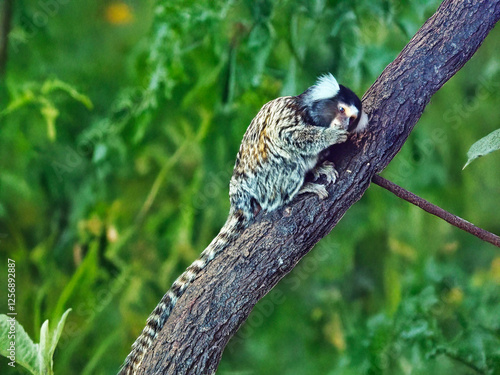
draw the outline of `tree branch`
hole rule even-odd
[[[328,186],[330,197],[322,201],[311,195],[299,196],[291,205],[270,213],[261,213],[254,224],[249,228],[228,248],[208,265],[178,301],[171,315],[142,363],[139,373],[184,374],[213,374],[217,369],[224,347],[250,313],[255,304],[276,285],[319,240],[331,231],[350,206],[360,199],[374,175],[384,169],[401,148],[433,94],[469,60],[500,17],[500,0],[445,0],[434,15],[427,21],[393,62],[389,64],[365,95],[363,104],[370,116],[370,127],[362,137],[354,136],[344,144],[337,146],[334,160],[340,175],[334,186]]]
[[[498,247],[500,247],[500,237],[494,234],[476,226],[469,222],[433,204],[403,188],[380,176],[374,175],[371,181],[384,188],[399,197],[413,204],[431,214],[441,218],[451,224],[473,235]]]

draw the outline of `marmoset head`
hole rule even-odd
[[[362,105],[361,101],[356,94],[346,87],[338,84],[333,75],[329,73],[318,78],[316,84],[308,89],[299,96],[314,125],[325,127],[333,126],[342,128],[350,132],[354,131],[359,132],[364,130],[368,123],[368,116],[362,110]]]

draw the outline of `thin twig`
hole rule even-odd
[[[475,236],[500,248],[500,237],[494,234],[476,226],[465,220],[457,216],[452,214],[441,208],[427,201],[378,175],[374,175],[372,181],[376,184],[386,189],[401,198],[413,204],[429,213],[441,218],[451,224]]]

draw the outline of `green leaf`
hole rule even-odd
[[[58,342],[62,333],[67,317],[69,313],[72,309],[70,308],[65,311],[65,312],[62,316],[58,323],[58,324],[54,331],[52,332],[50,346],[50,355],[52,359],[52,357],[55,351]]]
[[[500,129],[498,129],[484,137],[479,140],[472,145],[467,153],[468,159],[466,163],[463,168],[464,169],[474,160],[480,157],[488,154],[492,152],[500,149]]]
[[[48,101],[44,100],[43,102],[44,104],[41,109],[41,113],[46,121],[47,127],[47,135],[50,141],[55,141],[56,135],[56,131],[55,122],[59,114],[59,110]]]
[[[0,354],[8,358],[10,364],[14,358],[16,363],[26,368],[33,374],[41,374],[39,351],[39,345],[34,343],[25,331],[23,327],[13,318],[3,314],[0,317],[0,332],[3,332],[0,336]],[[13,341],[7,332],[9,333],[13,319],[15,320],[15,345],[10,345]],[[11,352],[10,350],[14,347],[15,356],[10,358]]]
[[[49,355],[50,349],[49,321],[47,319],[42,325],[40,332],[40,340],[38,358],[39,356],[39,366],[41,374],[52,374],[52,366],[53,368],[52,357]]]
[[[11,362],[14,358],[16,363],[24,367],[33,374],[40,375],[53,375],[53,355],[63,329],[67,316],[72,309],[68,309],[62,316],[55,330],[51,332],[49,330],[49,322],[47,319],[41,327],[40,340],[40,344],[35,344],[15,318],[10,317],[6,315],[0,315],[0,332],[13,332],[16,337],[11,337],[7,334],[0,335],[0,354],[7,357]],[[15,332],[11,328],[11,324],[15,324]],[[15,356],[10,357],[12,348]],[[10,344],[14,341],[14,345]]]
[[[53,91],[58,89],[63,91],[70,95],[72,98],[86,106],[89,110],[93,108],[93,105],[89,97],[80,93],[73,87],[67,83],[57,79],[51,79],[53,80],[48,80],[44,82],[40,90],[43,95],[45,95]]]
[[[0,117],[2,117],[22,107],[32,103],[36,100],[36,95],[32,92],[34,91],[27,89],[29,90],[24,91],[21,95],[15,97],[8,105],[4,110],[0,111]]]

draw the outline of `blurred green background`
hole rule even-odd
[[[115,374],[155,305],[176,277],[196,258],[219,230],[228,213],[228,184],[238,146],[247,125],[263,104],[278,96],[300,94],[319,74],[330,72],[361,96],[438,6],[439,0],[399,1],[386,0],[292,1],[115,1],[19,0],[14,5],[5,74],[0,79],[0,235],[1,267],[7,268],[7,256],[16,260],[18,320],[36,342],[42,322],[48,318],[53,325],[67,308],[72,308],[54,360],[57,374]],[[431,216],[373,185],[332,232],[261,302],[225,350],[218,374],[500,374],[500,254],[498,249]],[[469,146],[500,126],[500,30],[496,27],[471,61],[434,96],[406,145],[382,175],[438,205],[492,232],[500,233],[500,156],[494,153],[475,162],[462,172]],[[1,357],[0,373],[25,373],[20,367],[13,371]],[[7,312],[6,298],[1,297],[0,313]],[[0,287],[6,291],[6,279],[2,277]]]

